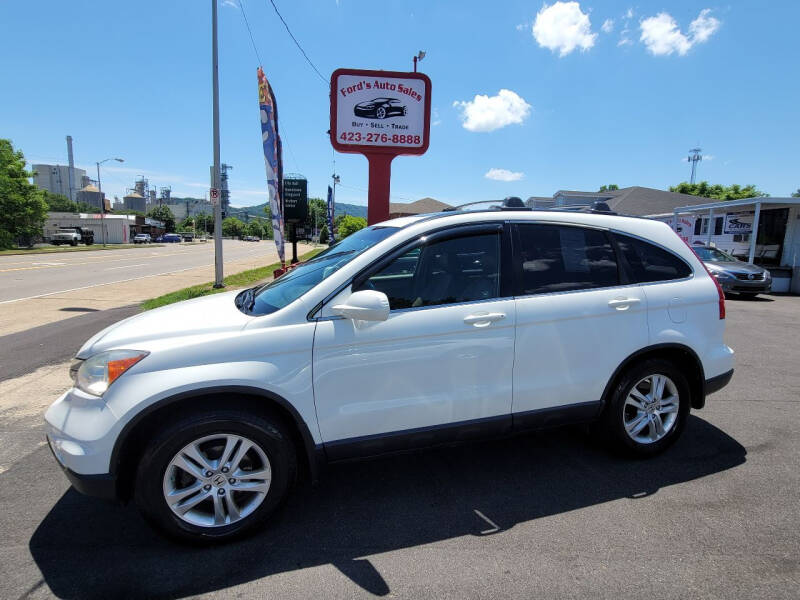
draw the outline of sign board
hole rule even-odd
[[[210,198],[211,204],[215,206],[217,203],[219,199],[219,192],[218,188],[211,188],[210,191]]]
[[[333,73],[331,81],[331,143],[339,152],[364,153],[378,152],[396,155],[422,154],[428,149],[430,128],[431,84],[430,79],[422,73],[413,73],[348,69],[338,69]]]
[[[304,222],[308,216],[307,179],[283,179],[283,188],[284,222]]]
[[[725,215],[724,230],[724,234],[748,234],[752,233],[754,217],[754,213],[751,211],[747,212],[729,213]]]
[[[389,219],[391,162],[396,155],[423,155],[429,147],[431,102],[431,80],[423,73],[349,69],[338,69],[331,75],[330,92],[330,138],[334,149],[340,152],[365,154],[369,162],[368,221],[370,225]]]

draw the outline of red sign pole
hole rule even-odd
[[[368,213],[367,220],[369,226],[389,219],[389,215],[391,168],[391,163],[395,155],[379,153],[366,154],[369,164],[368,205]]]

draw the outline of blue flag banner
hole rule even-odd
[[[333,244],[335,241],[333,229],[334,217],[334,203],[333,192],[331,186],[328,186],[327,203],[327,223],[329,235],[330,244]]]
[[[258,82],[259,106],[264,154],[270,207],[274,239],[281,264],[285,266],[284,233],[284,223],[281,197],[282,193],[281,186],[283,179],[282,150],[278,127],[277,104],[272,90],[261,67],[257,69]]]

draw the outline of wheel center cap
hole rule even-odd
[[[219,487],[223,487],[226,482],[226,478],[221,474],[217,474],[212,478],[211,482],[214,486]]]

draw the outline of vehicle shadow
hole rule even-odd
[[[738,466],[746,461],[746,449],[727,434],[700,418],[691,416],[682,439],[667,453],[645,462],[618,458],[597,447],[575,428],[515,438],[331,466],[317,487],[300,487],[268,528],[246,540],[220,547],[194,548],[167,542],[149,529],[131,506],[124,508],[80,496],[71,490],[64,494],[34,532],[28,547],[50,590],[61,598],[105,598],[135,596],[177,598],[219,590],[286,571],[331,564],[364,590],[376,595],[388,595],[391,589],[365,556],[462,536],[498,535],[520,523],[623,498],[639,498],[657,493],[661,488],[693,480]]]

